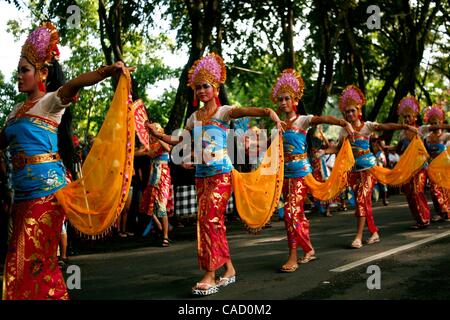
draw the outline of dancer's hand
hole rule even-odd
[[[411,131],[412,133],[417,134],[419,133],[418,129],[414,126],[409,125],[405,125],[407,130]]]
[[[350,140],[352,141],[354,140],[354,136],[355,132],[352,126],[349,122],[345,121],[346,122],[344,127],[347,133]]]
[[[146,120],[145,125],[151,135],[155,136],[155,137],[160,139],[162,136],[159,130],[158,131],[158,126],[154,123],[149,123],[151,122],[147,121]]]
[[[136,67],[126,67],[124,63],[121,61],[117,61],[116,63],[112,65],[113,67],[113,74],[116,75],[122,73],[120,74],[125,74],[125,73],[127,69],[130,73],[135,71],[136,69]]]
[[[274,110],[270,109],[270,117],[276,124],[277,129],[282,133],[284,132],[284,128],[285,127],[287,126],[285,122],[280,120],[280,119],[277,114]],[[284,125],[284,127],[282,126]]]

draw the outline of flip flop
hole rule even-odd
[[[318,258],[314,255],[311,255],[303,257],[297,261],[298,263],[303,264],[308,263],[308,262],[316,260]]]
[[[370,238],[366,241],[366,244],[373,244],[379,242],[380,242],[380,238],[379,237],[373,238],[372,237]]]
[[[220,287],[225,287],[236,282],[236,276],[231,276],[233,277],[220,277],[218,281],[216,283],[217,287],[222,288]]]
[[[298,268],[298,264],[296,264],[289,268],[287,268],[283,266],[279,269],[280,272],[289,273],[295,272]]]
[[[196,286],[192,288],[192,293],[193,295],[202,296],[210,295],[218,292],[219,291],[219,287],[217,285],[213,285],[205,283],[196,283]]]
[[[363,246],[361,240],[354,240],[351,245],[351,248],[358,249],[359,249]]]

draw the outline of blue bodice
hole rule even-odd
[[[231,172],[233,168],[231,161],[227,153],[227,131],[229,128],[229,123],[213,118],[201,126],[196,126],[193,128],[194,146],[194,161],[196,164],[196,177],[207,177]]]
[[[307,150],[306,131],[298,129],[287,129],[283,135],[283,146],[285,158],[284,173],[285,178],[293,178],[304,177],[311,173],[312,169],[311,165],[307,156]],[[291,160],[288,158],[295,158]],[[304,154],[304,157],[300,156]]]
[[[57,128],[57,124],[43,118],[25,115],[27,116],[12,119],[7,124],[5,133],[12,159],[14,168],[12,176],[13,184],[15,192],[15,200],[28,200],[51,195],[66,184],[65,175],[65,168],[61,160],[30,164],[20,165],[18,160],[46,154],[57,154],[58,150]]]

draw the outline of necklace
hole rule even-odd
[[[213,115],[217,112],[218,108],[219,107],[216,107],[209,110],[204,107],[197,111],[197,113],[196,117],[198,121],[205,122],[209,121]]]
[[[359,122],[362,123],[358,126],[356,126],[352,125],[355,131],[359,132],[361,130],[365,123],[361,121]]]
[[[299,115],[296,114],[296,115],[290,118],[285,121],[287,125],[288,128],[290,128],[294,122],[298,119]]]
[[[42,96],[32,100],[23,102],[22,106],[20,107],[19,108],[15,115],[15,117],[20,117],[22,116],[32,108],[43,96]]]

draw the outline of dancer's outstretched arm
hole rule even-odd
[[[377,130],[384,131],[406,130],[408,130],[416,134],[418,134],[418,130],[416,127],[405,124],[389,123],[378,123],[377,128]]]
[[[153,123],[147,122],[146,120],[145,125],[149,131],[149,133],[163,142],[164,142],[170,145],[176,145],[184,140],[182,136],[176,136],[168,135],[159,131],[157,126]],[[171,150],[166,150],[169,151]]]
[[[69,102],[72,98],[76,96],[79,90],[84,87],[93,85],[103,80],[108,77],[118,74],[120,72],[125,73],[125,70],[134,71],[135,68],[126,68],[123,62],[119,61],[112,65],[107,66],[103,66],[96,70],[90,72],[84,73],[73,79],[64,84],[59,90],[58,95],[63,102]]]
[[[314,117],[310,120],[312,125],[323,124],[328,124],[337,125],[343,127],[347,132],[350,138],[354,135],[354,130],[351,124],[345,120],[343,119],[339,119],[333,116],[312,116]]]
[[[239,108],[235,108],[230,111],[230,118],[235,119],[236,119],[248,116],[253,117],[269,117],[276,123],[277,129],[281,131],[282,132],[284,132],[282,125],[287,125],[282,121],[280,120],[276,112],[273,110],[269,108],[246,107],[243,107]]]

